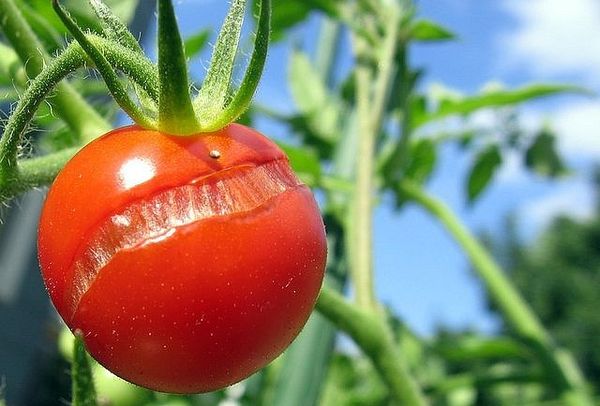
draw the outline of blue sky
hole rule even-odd
[[[423,0],[418,3],[421,16],[441,23],[458,34],[459,41],[415,47],[412,57],[414,64],[426,68],[427,74],[422,84],[424,90],[447,88],[463,93],[472,93],[492,82],[511,87],[537,81],[574,83],[600,92],[600,4],[595,0],[501,0],[493,1],[467,0]],[[435,178],[427,188],[449,204],[473,230],[501,230],[504,216],[510,212],[519,214],[522,234],[529,239],[556,213],[568,213],[580,217],[590,216],[594,197],[586,179],[590,166],[600,155],[600,103],[597,98],[559,97],[530,104],[520,110],[524,125],[534,130],[547,121],[558,131],[560,148],[575,173],[560,181],[550,182],[523,172],[517,157],[508,157],[494,184],[474,207],[467,207],[462,192],[464,175],[471,162],[452,148],[445,150]],[[489,332],[495,330],[496,322],[485,310],[484,297],[464,257],[442,228],[417,208],[411,207],[398,215],[385,206],[375,212],[375,256],[377,293],[418,333],[429,334],[440,324],[456,327],[470,327]],[[286,82],[290,43],[273,46],[257,99],[288,112],[294,109]],[[183,33],[190,34],[207,25],[218,27],[228,6],[221,0],[181,0],[176,3]],[[297,42],[309,44],[316,31],[317,18],[312,18],[308,25],[297,29],[293,35]],[[472,118],[476,125],[490,124],[493,116],[487,111]],[[275,138],[284,135],[282,129],[264,123],[263,131]],[[194,64],[194,71],[200,75],[207,63],[206,58]]]

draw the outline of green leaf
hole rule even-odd
[[[72,400],[73,406],[95,406],[97,405],[95,388],[93,379],[90,359],[86,351],[84,343],[80,335],[82,332],[76,332],[76,338],[73,352],[72,373]]]
[[[341,114],[341,104],[328,90],[320,75],[305,53],[295,50],[291,56],[289,78],[292,96],[301,114],[301,119],[296,124],[301,121],[307,126],[311,134],[327,145],[333,145],[339,136],[339,129]]]
[[[233,75],[234,64],[237,53],[241,32],[244,20],[246,0],[233,0],[229,11],[226,17],[216,43],[209,69],[204,82],[194,103],[194,107],[200,118],[200,123],[210,123],[224,109],[229,97],[230,88]]]
[[[436,352],[442,355],[444,358],[453,362],[478,361],[486,359],[501,359],[505,360],[512,359],[525,359],[529,355],[527,349],[520,343],[513,339],[507,338],[485,338],[472,335],[457,337],[451,337],[443,339],[434,346]]]
[[[543,129],[538,133],[533,142],[526,151],[525,158],[525,163],[528,168],[537,173],[544,176],[554,177],[565,174],[567,170],[558,153],[556,147],[556,139],[554,134],[548,129]]]
[[[266,60],[270,41],[271,21],[271,0],[260,0],[260,7],[254,44],[254,49],[242,82],[225,109],[215,120],[209,130],[221,128],[226,125],[236,120],[247,111],[251,104],[253,97],[261,78]]]
[[[535,84],[512,90],[497,90],[485,91],[479,94],[469,97],[463,97],[455,96],[451,98],[441,100],[437,109],[420,117],[419,120],[414,120],[414,126],[417,127],[431,121],[441,119],[453,115],[466,115],[471,114],[481,109],[514,105],[539,98],[554,95],[571,93],[578,94],[589,94],[588,91],[580,87],[568,85],[544,84]]]
[[[311,9],[310,5],[305,2],[295,1],[274,1],[272,21],[273,29],[272,33],[274,42],[284,39],[287,30],[305,20],[310,13]]]
[[[502,158],[499,147],[496,145],[491,145],[491,146],[482,151],[476,156],[475,161],[468,178],[467,193],[469,202],[472,203],[476,200],[487,187],[492,179],[496,171],[502,163]]]
[[[278,143],[279,147],[285,152],[289,159],[291,165],[294,170],[305,183],[314,186],[319,180],[321,176],[321,165],[317,153],[312,149],[305,147],[297,147],[281,143]]]
[[[307,54],[302,51],[296,49],[292,52],[289,67],[289,79],[293,98],[301,113],[310,114],[320,110],[323,105],[327,104],[329,97],[327,89],[320,76],[311,62]]]
[[[322,12],[332,17],[337,16],[339,7],[343,0],[273,0],[272,27],[272,41],[278,41],[285,38],[286,31],[304,21],[312,12],[317,11]],[[258,2],[255,0],[255,4]]]
[[[420,19],[412,22],[409,31],[410,38],[417,41],[428,42],[450,40],[455,39],[455,34],[446,28],[432,21],[424,19]]]
[[[211,31],[208,29],[203,29],[197,33],[192,35],[185,39],[184,43],[185,53],[187,58],[191,59],[199,55],[205,48],[208,43],[210,36]]]
[[[408,165],[406,169],[405,176],[418,183],[423,183],[428,180],[436,165],[437,155],[436,145],[431,139],[419,139],[411,147],[410,155]]]
[[[409,117],[411,122],[420,122],[426,116],[427,112],[427,100],[424,95],[414,93],[408,100]]]

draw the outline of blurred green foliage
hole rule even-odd
[[[572,351],[591,384],[600,393],[600,319],[598,312],[600,305],[600,171],[598,171],[594,183],[596,191],[596,205],[591,217],[583,220],[564,215],[560,215],[552,220],[532,243],[523,243],[517,233],[518,218],[509,220],[503,237],[488,236],[498,256],[505,262],[507,272],[557,341],[563,346]]]

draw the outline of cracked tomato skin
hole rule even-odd
[[[323,222],[310,190],[295,177],[283,152],[270,140],[251,129],[234,123],[218,132],[180,138],[133,126],[112,131],[86,146],[65,166],[50,189],[40,220],[38,247],[43,278],[54,305],[71,330],[81,330],[88,351],[110,371],[138,385],[165,392],[188,393],[212,391],[242,380],[277,357],[299,333],[313,309],[322,281],[326,258],[326,245]]]

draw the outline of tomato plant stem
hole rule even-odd
[[[386,108],[396,69],[394,61],[396,53],[399,21],[397,11],[394,7],[390,7],[388,16],[384,41],[379,53],[372,55],[369,47],[362,37],[355,36],[354,41],[355,51],[358,61],[356,73],[357,103],[360,136],[359,140],[354,207],[354,247],[356,252],[353,264],[353,275],[356,288],[356,299],[360,306],[365,308],[376,307],[372,265],[372,218],[374,190],[374,165],[375,143],[383,124]],[[378,68],[373,86],[373,72],[367,61],[369,55],[376,58]]]
[[[0,201],[4,201],[26,190],[31,187],[40,186],[51,181],[60,168],[61,158],[63,166],[71,154],[58,154],[50,158],[38,158],[30,161],[26,159],[23,169],[28,170],[24,174],[20,173],[21,166],[17,160],[18,149],[22,141],[22,137],[38,108],[49,93],[65,76],[83,66],[87,60],[87,56],[78,44],[72,43],[64,51],[48,64],[46,68],[35,78],[20,99],[7,124],[0,142]],[[89,36],[90,41],[94,43],[96,47],[101,48],[111,64],[127,73],[134,82],[146,89],[150,94],[154,93],[151,83],[151,79],[156,76],[156,72],[151,64],[143,62],[133,51],[110,42],[100,37]]]
[[[359,67],[356,72],[358,112],[359,118],[359,137],[355,192],[353,210],[354,227],[353,227],[355,256],[353,263],[353,276],[357,303],[363,308],[371,308],[375,307],[374,287],[372,265],[372,216],[373,184],[372,180],[373,174],[373,162],[375,135],[372,131],[369,90],[372,74],[366,67]]]
[[[50,58],[43,46],[29,26],[13,0],[1,0],[0,5],[0,28],[7,39],[12,45],[18,54],[29,76],[33,78],[41,72],[45,64],[49,62]],[[60,116],[75,133],[80,136],[84,143],[111,129],[111,125],[98,113],[67,83],[61,83],[57,88],[57,93],[50,101],[56,114]]]
[[[499,308],[502,314],[513,331],[536,351],[547,372],[553,380],[557,391],[559,391],[564,402],[569,405],[592,405],[585,388],[585,383],[581,373],[571,356],[557,348],[544,328],[528,305],[522,298],[501,269],[485,249],[467,229],[458,218],[445,204],[426,193],[420,186],[405,180],[400,184],[400,189],[405,196],[419,204],[439,220],[454,238],[468,256],[475,270],[485,285],[490,296]]]
[[[63,23],[89,57],[95,64],[97,69],[100,73],[114,98],[127,114],[138,124],[143,127],[150,128],[156,128],[156,123],[151,118],[147,117],[139,106],[133,101],[129,95],[128,89],[122,83],[112,65],[98,48],[91,42],[73,19],[65,8],[61,4],[59,0],[53,0],[53,7]]]
[[[97,406],[96,396],[91,367],[91,363],[83,342],[82,338],[76,335],[76,338],[74,342],[73,355],[72,370],[71,374],[72,378],[72,402],[73,406]]]
[[[10,118],[0,142],[0,190],[8,189],[17,176],[17,159],[18,149],[25,131],[40,104],[44,101],[45,96],[67,75],[82,65],[83,59],[78,50],[70,46],[65,52],[38,75],[27,89]]]
[[[393,87],[392,85],[397,71],[396,57],[398,46],[399,13],[395,7],[389,7],[389,11],[386,11],[386,31],[381,50],[382,55],[379,61],[379,72],[375,82],[373,103],[371,112],[372,128],[372,132],[377,136],[383,126],[386,110]]]
[[[45,186],[49,185],[54,179],[58,173],[64,166],[75,154],[80,148],[67,148],[54,153],[44,155],[39,157],[22,160],[18,161],[18,179],[14,187],[13,192],[17,193],[21,193],[33,188]]]
[[[411,377],[409,372],[404,366],[405,362],[398,351],[391,332],[387,325],[383,314],[364,310],[348,302],[339,294],[325,287],[321,292],[317,304],[317,310],[352,338],[369,357],[377,370],[389,388],[391,396],[398,405],[418,406],[427,404],[418,387]]]

